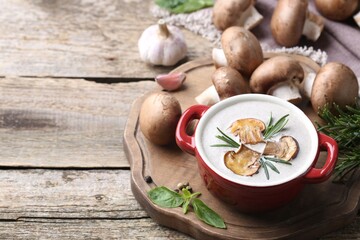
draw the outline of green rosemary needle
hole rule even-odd
[[[224,142],[224,144],[216,144],[210,146],[212,147],[226,147],[239,148],[240,146],[240,144],[235,141],[218,128],[217,129],[221,134],[222,135],[217,135],[216,137]]]
[[[269,171],[267,167],[270,167],[270,169],[279,174],[280,174],[280,172],[276,167],[275,165],[270,162],[274,162],[279,163],[290,165],[293,165],[290,162],[282,160],[282,159],[273,158],[265,156],[262,156],[259,160],[259,161],[261,165],[264,169],[265,174],[268,180],[270,179],[270,176]]]
[[[339,148],[339,152],[338,163],[335,168],[336,177],[342,178],[349,173],[356,169],[360,167],[360,107],[358,103],[354,106],[346,106],[343,110],[337,105],[335,104],[331,107],[327,105],[319,111],[319,115],[325,122],[324,126],[317,123],[319,131],[331,137],[337,141]]]
[[[272,137],[278,133],[284,128],[288,121],[288,118],[289,114],[287,114],[283,116],[274,124],[273,123],[273,119],[271,114],[270,117],[269,122],[265,129],[263,134],[264,138],[264,139],[268,139]]]

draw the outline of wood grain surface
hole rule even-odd
[[[177,231],[158,225],[139,204],[134,197],[130,187],[131,177],[129,165],[123,149],[123,132],[133,100],[153,89],[155,84],[146,80],[152,80],[157,74],[167,72],[174,68],[148,66],[138,59],[137,40],[144,29],[157,21],[148,10],[153,1],[133,0],[0,0],[0,158],[0,239],[87,239],[194,239]],[[212,45],[206,40],[183,29],[189,47],[188,56],[183,62],[209,56]],[[360,215],[352,223],[342,229],[321,238],[326,240],[341,239],[360,239]],[[114,83],[123,82],[118,84],[101,84],[100,82]]]
[[[128,110],[134,100],[154,87],[155,83],[150,81],[127,83],[108,84],[92,82],[79,79],[29,78],[12,77],[0,79],[0,150],[1,154],[0,161],[0,166],[43,167],[73,167],[77,168],[112,167],[129,167],[128,162],[124,154],[122,141],[123,129],[128,117]]]
[[[147,78],[153,78],[156,74],[167,72],[173,68],[155,67],[148,66],[140,60],[137,45],[137,41],[143,31],[149,26],[156,23],[157,19],[151,15],[149,8],[153,1],[107,0],[98,1],[64,0],[38,0],[34,1],[22,0],[12,1],[0,0],[0,30],[1,34],[0,43],[0,59],[4,59],[0,65],[0,76],[38,76],[96,78],[128,78],[132,79]],[[188,61],[203,56],[211,56],[211,44],[199,36],[183,30],[188,46]]]
[[[130,171],[126,170],[60,170],[38,169],[8,170],[0,170],[0,239],[80,239],[178,239],[184,239],[189,240],[193,238],[173,230],[161,226],[154,222],[140,206],[133,196],[130,186]],[[360,220],[358,216],[355,221],[339,231],[326,235],[320,239],[324,240],[347,239],[360,239],[359,228]]]

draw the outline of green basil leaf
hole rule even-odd
[[[193,12],[206,7],[210,7],[214,5],[214,0],[155,0],[155,3],[161,7],[166,9],[172,12],[173,13],[188,13]]]
[[[192,198],[191,197],[191,193],[188,189],[184,188],[182,189],[183,197],[185,200]]]
[[[148,195],[152,202],[162,207],[171,208],[179,207],[180,206],[184,203],[184,199],[183,198],[180,194],[173,191],[165,187],[161,186],[162,187],[158,187],[151,189],[148,193]]]
[[[187,213],[190,202],[190,199],[187,199],[183,205],[183,213],[186,214]]]
[[[159,6],[166,9],[170,10],[177,7],[178,6],[184,3],[187,0],[155,0],[155,3]]]
[[[196,198],[194,200],[193,198],[192,205],[193,207],[196,215],[199,219],[211,226],[213,226],[219,228],[226,228],[225,222],[224,221],[215,211],[210,208],[203,202],[200,199]]]

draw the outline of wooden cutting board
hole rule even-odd
[[[175,145],[163,147],[152,144],[143,136],[139,128],[138,119],[141,106],[147,94],[134,102],[125,128],[124,137],[125,150],[131,166],[131,184],[133,193],[136,199],[153,219],[160,224],[188,234],[197,239],[309,239],[316,238],[349,224],[355,217],[359,208],[360,186],[360,171],[355,172],[353,176],[345,183],[335,183],[332,178],[322,184],[307,185],[296,200],[281,208],[270,212],[259,214],[242,214],[214,197],[208,192],[199,175],[195,157],[183,152]],[[156,186],[165,186],[174,190],[179,182],[189,182],[194,190],[202,193],[200,198],[223,217],[227,225],[227,229],[218,229],[207,225],[198,220],[192,211],[184,215],[181,208],[169,209],[156,206],[148,198],[147,191]],[[177,68],[172,72],[185,72],[187,76],[184,86],[178,91],[172,93],[180,102],[183,111],[192,105],[196,104],[194,98],[211,84],[211,74],[215,69],[210,59],[201,59],[189,62]],[[300,61],[306,72],[316,72],[320,67],[309,58],[298,55],[290,55]],[[313,120],[317,117],[308,105],[304,105],[302,109]],[[278,54],[266,53],[265,59]],[[150,175],[152,182],[147,181]],[[153,90],[160,91],[160,87]],[[324,154],[320,157],[324,159]]]

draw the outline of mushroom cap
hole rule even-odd
[[[261,154],[247,147],[243,144],[242,144],[240,148],[237,152],[231,151],[227,152],[224,156],[224,162],[227,168],[228,168],[236,174],[244,176],[251,176],[257,172],[260,167],[259,159],[261,155]]]
[[[286,56],[276,56],[265,61],[255,70],[251,76],[250,81],[250,87],[253,93],[267,93],[270,88],[279,83],[287,81],[294,81],[297,85],[301,83],[304,77],[304,71],[302,67],[298,61]]]
[[[301,37],[305,22],[308,3],[308,0],[279,0],[274,10],[271,20],[271,31],[275,41],[281,45],[288,47],[295,46],[299,41]]]
[[[151,142],[158,145],[165,145],[173,143],[175,139],[175,134],[176,128],[182,112],[180,103],[174,96],[166,92],[155,92],[147,96],[141,106],[139,117],[139,121],[140,129],[144,136]]]
[[[320,68],[315,78],[311,94],[311,103],[314,110],[316,112],[327,104],[331,107],[333,103],[337,104],[341,109],[347,105],[353,105],[356,101],[356,97],[358,96],[359,86],[355,73],[351,69],[345,65],[341,63],[333,62],[329,62]]]
[[[212,20],[216,28],[222,31],[228,28],[228,27],[236,25],[236,22],[240,19],[240,15],[252,4],[252,0],[219,0],[214,2]]]
[[[329,19],[339,21],[344,20],[350,17],[356,10],[358,6],[359,2],[358,0],[315,0],[315,5],[318,11],[324,16]]]
[[[212,81],[219,96],[220,100],[226,99],[226,98],[237,95],[241,94],[248,93],[250,89],[248,83],[242,76],[238,71],[233,68],[229,67],[221,67],[217,69],[216,69],[212,76]]]
[[[250,144],[254,144],[259,143],[264,141],[262,134],[266,127],[264,123],[260,120],[253,118],[243,118],[245,119],[240,119],[232,123],[231,127],[230,125],[230,130],[235,136],[239,136],[241,143]]]
[[[285,161],[289,161],[297,156],[299,149],[298,142],[293,137],[289,136],[282,136],[279,140],[278,142],[274,142],[270,141],[267,142],[263,153],[265,155],[271,155],[275,156],[275,157]]]
[[[257,38],[249,31],[242,27],[234,26],[228,28],[222,33],[221,42],[223,50],[229,66],[234,68],[240,72],[244,77],[250,77],[252,73],[263,61],[263,54],[261,46]]]

